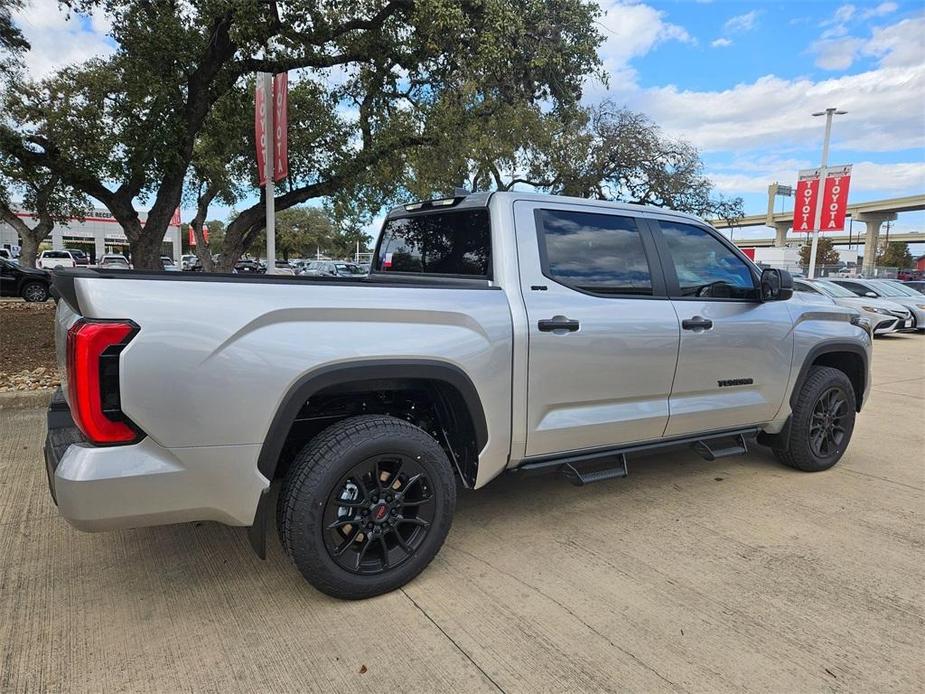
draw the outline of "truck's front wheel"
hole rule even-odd
[[[776,456],[787,465],[804,471],[813,472],[825,470],[835,465],[842,456],[850,441],[855,420],[855,393],[851,382],[844,372],[830,367],[813,366],[797,398],[792,413],[788,445],[786,449],[774,449]]]
[[[318,589],[334,597],[353,599],[365,598],[391,591],[410,581],[427,566],[443,544],[451,524],[455,505],[455,482],[448,458],[436,441],[423,430],[405,421],[390,416],[366,415],[346,419],[321,432],[296,455],[279,497],[278,522],[283,545],[304,577]]]

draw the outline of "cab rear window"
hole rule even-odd
[[[383,229],[376,259],[376,271],[489,278],[491,269],[491,238],[489,212],[485,209],[419,214],[387,220]]]

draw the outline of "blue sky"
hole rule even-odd
[[[670,134],[690,141],[701,150],[708,174],[722,194],[743,196],[747,214],[766,211],[766,186],[771,182],[794,183],[798,169],[818,165],[824,123],[809,114],[833,105],[849,111],[835,121],[830,163],[854,163],[850,202],[925,192],[925,2],[829,2],[822,0],[759,2],[740,0],[599,0],[603,14],[598,23],[605,38],[600,54],[609,75],[609,84],[588,83],[585,98],[590,103],[606,98],[648,114]],[[35,0],[16,17],[35,47],[27,59],[28,69],[38,77],[61,65],[112,50],[104,17],[66,19],[53,0]],[[902,214],[895,228],[920,230],[925,226],[925,213]],[[756,235],[768,235],[764,228],[753,230]]]

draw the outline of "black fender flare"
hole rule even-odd
[[[844,352],[853,353],[861,359],[863,366],[863,375],[865,388],[869,372],[869,362],[867,353],[863,346],[857,343],[834,339],[824,341],[812,347],[807,354],[804,360],[791,392],[789,401],[792,408],[799,393],[808,376],[810,368],[818,358],[826,354]],[[861,392],[856,392],[857,404],[857,411],[860,411],[864,393],[862,387]]]
[[[351,382],[390,379],[408,379],[438,381],[448,384],[460,393],[465,403],[474,426],[477,446],[480,451],[488,441],[488,430],[484,412],[478,392],[468,375],[460,368],[452,364],[436,360],[372,359],[330,365],[307,372],[295,382],[283,398],[271,423],[260,452],[257,465],[259,472],[269,480],[273,480],[280,455],[287,435],[300,409],[311,396],[330,387]]]

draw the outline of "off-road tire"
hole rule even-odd
[[[27,302],[45,302],[49,297],[49,291],[47,286],[40,282],[29,282],[21,288],[21,297]]]
[[[816,472],[829,469],[837,463],[849,445],[854,425],[856,396],[851,381],[844,372],[834,368],[822,366],[813,366],[802,386],[792,411],[787,449],[773,449],[776,457],[786,465],[807,472]],[[840,393],[846,404],[843,408],[844,414],[839,423],[844,431],[843,437],[828,455],[821,455],[812,448],[810,433],[813,423],[813,413],[822,396],[830,392],[833,388]]]
[[[319,590],[334,597],[346,599],[364,599],[394,590],[415,578],[430,562],[442,546],[450,527],[455,508],[456,488],[451,464],[437,441],[421,429],[403,420],[383,415],[362,415],[343,420],[324,430],[303,447],[293,460],[278,497],[277,519],[283,547],[304,577]],[[426,470],[428,487],[435,505],[433,520],[415,552],[399,565],[371,575],[350,572],[334,561],[325,542],[325,509],[331,493],[352,467],[371,457],[394,453],[410,456]]]

